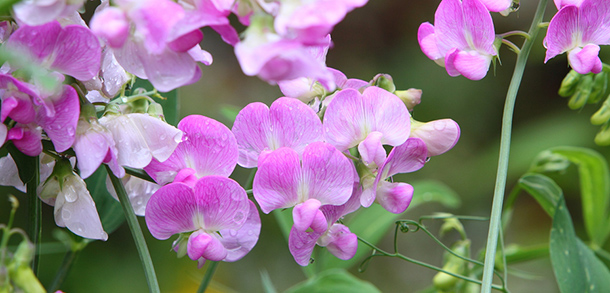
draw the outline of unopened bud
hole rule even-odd
[[[388,91],[392,93],[396,91],[396,88],[393,81],[392,77],[388,74],[377,74],[373,79],[371,82],[372,85],[377,86]]]
[[[590,120],[593,125],[601,125],[609,121],[610,119],[610,95],[602,105],[598,111],[593,114]]]
[[[433,283],[435,288],[441,291],[454,291],[455,287],[460,279],[450,275],[443,272],[440,272],[435,275],[433,279]],[[453,273],[461,275],[465,273],[467,268],[467,262],[464,260],[452,254],[448,254],[446,257],[444,267],[443,265],[443,270]],[[461,256],[468,257],[469,255],[470,244],[470,240],[466,240],[458,241],[452,248],[455,253]]]
[[[407,107],[408,111],[413,111],[414,107],[419,104],[420,104],[421,101],[422,91],[423,90],[419,89],[409,88],[411,89],[399,91],[395,91],[394,94],[398,96],[403,102]]]
[[[563,97],[567,97],[571,96],[575,93],[581,77],[584,76],[573,70],[571,70],[564,78],[559,89],[558,94]]]
[[[608,79],[608,74],[603,71],[595,75],[593,81],[592,89],[588,99],[588,103],[593,104],[599,102],[605,95],[605,93],[607,89]]]
[[[586,104],[589,97],[591,93],[593,84],[593,76],[589,75],[586,75],[581,78],[576,91],[571,97],[568,103],[568,107],[573,110],[577,110],[582,108]]]
[[[602,146],[609,146],[610,144],[610,127],[606,126],[605,128],[604,126],[596,136],[594,140],[597,145]]]
[[[147,112],[149,115],[160,119],[164,121],[165,121],[163,110],[162,106],[158,103],[151,103],[148,107]]]
[[[9,267],[9,275],[11,280],[15,287],[21,290],[21,292],[38,293],[42,293],[46,292],[44,288],[33,272],[29,265],[18,265],[15,263],[10,263],[8,267]]]

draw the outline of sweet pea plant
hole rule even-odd
[[[125,220],[132,234],[151,293],[165,287],[159,282],[141,226],[158,240],[167,240],[166,252],[195,261],[193,269],[205,271],[197,291],[206,291],[220,262],[240,262],[267,236],[261,230],[271,213],[285,237],[268,241],[283,241],[296,266],[301,266],[308,279],[291,287],[289,292],[336,291],[379,292],[376,286],[345,270],[357,264],[361,273],[380,256],[397,258],[437,272],[425,292],[507,292],[514,262],[548,257],[561,292],[610,292],[610,253],[604,249],[610,230],[610,173],[604,156],[582,147],[556,147],[543,151],[514,185],[504,204],[514,106],[531,48],[542,45],[546,50],[545,63],[566,53],[571,70],[561,84],[559,95],[569,97],[568,107],[579,110],[606,97],[610,67],[599,58],[601,46],[610,44],[610,2],[605,0],[555,0],[550,22],[544,22],[547,0],[540,0],[529,30],[496,33],[493,20],[515,14],[519,8],[519,0],[441,0],[434,14],[417,29],[417,41],[423,54],[444,68],[449,76],[481,81],[493,69],[501,72],[500,50],[503,45],[518,55],[506,97],[496,179],[490,216],[460,216],[443,212],[409,221],[404,214],[423,202],[438,201],[451,208],[460,200],[450,187],[437,181],[399,182],[400,175],[420,171],[432,157],[444,154],[459,143],[461,128],[452,118],[420,122],[413,117],[423,97],[420,89],[399,90],[389,74],[378,74],[368,81],[349,77],[326,64],[334,28],[354,9],[367,9],[368,0],[123,0],[90,2],[82,0],[0,1],[0,57],[2,64],[0,71],[0,185],[9,186],[11,208],[6,225],[0,225],[0,292],[60,292],[77,255],[95,240],[108,241]],[[214,61],[203,40],[203,29],[217,33],[233,50],[243,73],[278,87],[283,94],[269,105],[254,101],[238,111],[225,110],[232,127],[203,115],[188,115],[178,122],[176,89],[215,76],[206,67]],[[508,230],[519,194],[529,193],[553,221],[549,241],[535,248],[505,244],[503,231]],[[40,255],[49,253],[42,238],[42,204],[52,206],[56,228],[54,235],[66,256],[51,283],[39,281]],[[430,264],[407,256],[398,250],[399,233],[422,232],[445,252],[441,262]],[[578,237],[559,183],[571,164],[578,166],[585,241]],[[594,140],[600,146],[610,145],[610,97],[590,119],[602,128]],[[487,242],[478,254],[471,254],[472,242],[462,221],[488,222]],[[440,235],[455,230],[460,239],[440,241],[423,222],[441,221]],[[24,229],[13,227],[19,202],[27,204],[27,222]],[[275,293],[274,276],[262,274],[264,290]],[[386,248],[380,238],[393,226],[393,250]],[[238,183],[235,169],[249,172],[250,176]],[[525,39],[520,47],[508,39]],[[535,38],[546,31],[542,44]],[[450,172],[464,172],[458,164]]]

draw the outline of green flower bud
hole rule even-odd
[[[609,146],[610,144],[610,127],[606,126],[602,128],[598,134],[596,135],[594,140],[597,145],[602,146]]]
[[[68,159],[62,159],[56,161],[55,165],[51,174],[46,180],[43,184],[38,187],[37,191],[39,195],[40,199],[47,203],[54,203],[55,199],[61,190],[64,180],[65,176],[70,176],[74,174],[72,166]]]
[[[187,253],[187,249],[188,239],[191,233],[181,233],[178,238],[174,241],[173,245],[173,249],[177,252],[177,257],[179,258],[184,257]]]
[[[599,102],[605,95],[606,89],[607,91],[608,77],[608,73],[603,71],[599,73],[594,75],[593,83],[591,93],[589,96],[588,101],[591,104]]]
[[[409,111],[413,111],[414,107],[419,104],[421,103],[422,89],[417,89],[411,88],[407,90],[395,91],[394,94],[398,96],[403,102],[407,107]]]
[[[392,77],[388,74],[377,74],[373,79],[371,82],[372,85],[377,86],[386,90],[392,93],[396,91],[396,86],[394,85]]]
[[[147,112],[149,115],[160,119],[160,120],[165,121],[162,105],[158,103],[151,103],[148,107]]]
[[[571,96],[575,93],[581,77],[584,76],[573,70],[571,70],[564,78],[559,89],[558,94],[563,97],[567,97]]]
[[[18,265],[15,263],[11,263],[8,265],[9,269],[9,275],[12,282],[16,288],[21,289],[22,292],[35,293],[42,293],[46,292],[46,291],[31,269],[27,264]]]
[[[13,260],[12,260],[15,264],[19,266],[24,265],[28,266],[33,257],[35,248],[34,245],[27,240],[24,239],[18,246],[18,247],[13,256]]]
[[[577,110],[582,108],[586,104],[589,97],[591,93],[593,85],[593,75],[586,75],[581,78],[576,91],[570,99],[568,103],[568,107],[573,110]]]
[[[608,96],[608,97],[597,112],[593,114],[590,120],[593,125],[601,125],[609,121],[610,119],[610,96]]]
[[[445,256],[445,263],[443,267],[443,270],[453,273],[463,275],[467,274],[468,263],[464,260],[452,254],[446,253]],[[434,287],[439,290],[445,292],[454,290],[460,279],[452,276],[443,272],[439,272],[434,276],[433,281]],[[467,257],[469,256],[470,244],[470,240],[466,239],[455,243],[452,248],[455,253],[462,256]]]

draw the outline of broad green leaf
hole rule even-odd
[[[595,151],[590,149],[574,147],[558,147],[548,150],[555,154],[563,156],[574,164],[578,166],[584,221],[586,230],[592,242],[601,247],[605,242],[610,234],[609,215],[608,211],[610,200],[610,172],[605,158]]]
[[[89,177],[85,181],[93,199],[95,202],[102,224],[106,233],[110,234],[116,230],[125,220],[122,208],[119,202],[112,197],[107,190],[106,183],[107,174],[104,166],[101,166]]]
[[[511,244],[505,248],[504,252],[506,257],[507,264],[512,264],[541,258],[548,257],[549,253],[549,248],[547,244],[532,246],[525,247],[515,244]]]
[[[395,221],[404,215],[404,213],[399,215],[388,212],[378,204],[374,204],[368,208],[362,208],[345,223],[349,227],[350,231],[376,245],[386,233],[390,229],[395,227]],[[412,201],[407,211],[416,207],[421,204],[432,202],[438,202],[448,208],[455,208],[459,206],[460,200],[457,194],[444,184],[436,181],[420,181],[411,183],[414,188],[414,193]],[[367,255],[370,254],[370,248],[363,245],[359,245],[356,255],[351,260],[341,260],[333,256],[324,249],[316,261],[321,262],[324,269],[333,268],[349,268],[358,263]]]
[[[545,210],[549,216],[553,217],[558,200],[562,197],[562,190],[554,181],[545,175],[529,173],[524,175],[520,178],[518,183],[520,187],[529,193],[541,206]]]
[[[362,293],[382,292],[372,284],[366,281],[361,280],[355,277],[344,270],[340,269],[333,269],[322,272],[310,279],[296,285],[288,289],[286,292],[293,293],[336,293],[341,292]]]
[[[610,272],[606,266],[595,256],[592,250],[588,247],[576,236],[571,218],[564,201],[563,198],[557,204],[552,226],[550,238],[550,257],[554,272],[561,292],[610,292]]]

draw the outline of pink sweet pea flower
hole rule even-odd
[[[340,205],[345,203],[352,193],[352,187],[354,179],[354,168],[352,163],[341,153],[331,145],[323,142],[315,142],[310,144],[305,148],[301,163],[298,153],[292,149],[284,147],[270,153],[259,163],[258,170],[254,178],[253,187],[253,195],[264,213],[268,213],[276,209],[294,207],[293,211],[294,227],[300,231],[305,231],[310,227],[319,232],[326,230],[326,219],[319,209],[322,205]]]
[[[501,12],[507,10],[512,5],[513,1],[514,0],[480,0],[480,1],[489,11],[494,12]],[[554,0],[557,1],[561,1],[559,0]]]
[[[460,129],[458,124],[452,119],[441,119],[428,122],[425,123],[413,120],[411,122],[411,130],[410,137],[420,138],[425,142],[427,150],[427,157],[436,156],[446,152],[452,148],[457,142],[460,136]]]
[[[418,40],[421,48],[425,55],[445,67],[449,76],[457,76],[462,75],[469,79],[480,80],[485,76],[488,70],[493,56],[497,56],[497,52],[493,45],[495,38],[494,27],[490,13],[479,0],[442,0],[435,14],[435,26],[427,22],[420,26],[418,32]]]
[[[349,230],[349,228],[336,222],[345,215],[357,210],[360,206],[360,186],[355,182],[352,195],[348,201],[344,204],[339,206],[327,205],[321,207],[320,209],[327,221],[327,226],[325,230],[321,231],[301,231],[293,227],[290,232],[289,239],[289,249],[295,260],[299,265],[304,266],[308,265],[314,248],[316,244],[322,247],[326,247],[331,253],[340,259],[346,260],[352,258],[355,254],[357,250],[357,236]]]
[[[337,147],[338,150],[343,151],[358,145],[367,139],[366,146],[361,149],[374,152],[369,157],[375,157],[378,150],[384,144],[395,146],[404,143],[409,136],[410,128],[410,115],[404,103],[395,95],[378,87],[372,86],[365,89],[362,93],[354,89],[345,89],[337,93],[328,106],[324,116],[324,134],[326,141]]]
[[[50,69],[65,74],[70,75],[79,80],[88,80],[94,77],[98,72],[100,68],[101,56],[101,48],[98,40],[89,29],[80,25],[69,25],[62,28],[58,21],[54,21],[38,26],[31,26],[23,25],[12,34],[7,42],[7,46],[12,50],[18,52],[22,52],[27,54],[37,62],[46,66]]]
[[[126,175],[123,168],[119,166],[117,160],[118,150],[113,139],[111,132],[100,124],[95,117],[81,117],[78,122],[73,149],[76,155],[78,167],[82,178],[87,178],[97,170],[102,163],[107,163],[115,175],[120,178]]]
[[[183,169],[190,169],[189,174],[183,172],[181,176],[200,178],[209,175],[218,175],[228,177],[233,171],[236,165],[238,156],[238,150],[237,143],[233,134],[228,128],[219,122],[208,117],[197,115],[191,115],[182,119],[178,125],[178,129],[184,132],[182,140],[168,159],[162,162],[154,159],[143,169],[159,184],[165,184],[174,180]]]
[[[273,102],[270,108],[261,103],[251,103],[239,112],[234,123],[232,130],[235,135],[239,149],[239,155],[238,164],[243,167],[248,168],[256,167],[262,153],[275,150],[285,146],[294,149],[300,156],[308,144],[322,139],[322,124],[314,111],[297,99],[282,97]]]
[[[361,198],[361,205],[368,208],[376,199],[380,205],[390,212],[397,214],[404,212],[410,203],[413,195],[413,187],[407,183],[399,182],[396,183],[384,181],[388,178],[399,173],[408,173],[416,171],[422,168],[426,162],[427,152],[426,145],[423,140],[416,138],[409,138],[405,143],[392,149],[387,158],[380,165],[376,176],[373,182],[365,179],[362,183],[364,188]]]
[[[210,175],[202,178],[193,183],[192,187],[182,182],[174,182],[160,188],[150,199],[146,207],[145,217],[148,228],[154,237],[162,240],[167,239],[174,234],[183,233],[188,233],[188,240],[180,238],[174,246],[179,255],[184,252],[193,260],[198,260],[200,268],[206,260],[219,261],[235,261],[241,258],[250,251],[257,242],[260,231],[260,219],[255,205],[249,200],[245,191],[240,185],[233,180],[222,176]]]
[[[41,141],[42,137],[42,129],[38,126],[32,123],[30,124],[22,124],[18,123],[7,131],[7,140],[12,141],[15,146],[23,153],[29,156],[35,156],[39,155],[42,151],[42,145]]]
[[[606,45],[610,44],[610,2],[603,0],[583,0],[579,6],[571,5],[563,6],[550,22],[544,44],[547,49],[545,62],[554,57],[568,51],[568,60],[572,68],[577,72],[581,74],[594,73],[599,73],[602,69],[602,62],[598,56],[600,48],[599,45]]]

